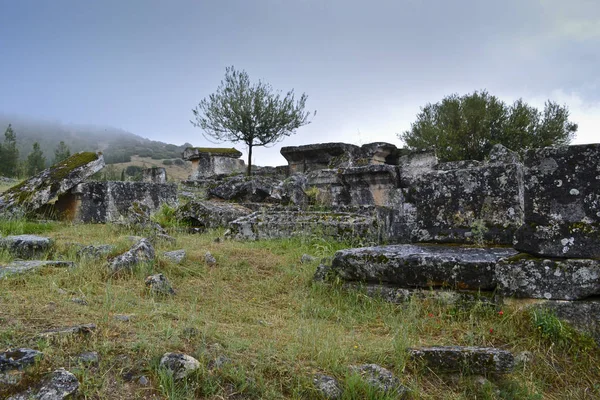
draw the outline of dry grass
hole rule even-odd
[[[432,399],[591,399],[600,397],[598,351],[586,341],[574,340],[561,343],[538,334],[528,315],[507,307],[500,316],[498,310],[480,305],[468,310],[449,307],[429,301],[415,301],[402,306],[393,305],[333,286],[313,284],[311,279],[317,264],[302,264],[298,261],[303,253],[326,257],[346,245],[309,239],[279,240],[246,243],[213,241],[222,232],[211,232],[201,235],[176,234],[177,244],[157,244],[158,262],[125,275],[110,277],[103,261],[81,260],[75,269],[46,269],[37,273],[0,280],[0,350],[10,347],[30,347],[43,351],[46,355],[17,390],[55,368],[65,367],[75,373],[82,383],[80,397],[92,399],[169,398],[174,399],[200,398],[221,399],[232,393],[256,399],[319,398],[311,383],[313,374],[320,371],[351,382],[346,366],[358,363],[378,363],[393,370],[413,392],[413,398]],[[469,376],[443,377],[411,365],[405,358],[405,348],[419,345],[469,345],[502,347],[517,353],[526,349],[534,354],[534,362],[489,385],[479,386]],[[131,246],[130,233],[109,225],[70,225],[56,223],[47,235],[57,239],[57,257],[74,258],[71,242],[90,244],[111,243],[121,252]],[[161,354],[170,351],[186,352],[205,362],[215,356],[211,351],[216,342],[233,362],[223,370],[211,371],[205,367],[185,385],[176,385],[156,367]],[[94,322],[99,329],[88,337],[42,341],[35,336],[44,329]],[[178,293],[172,298],[154,297],[144,288],[144,276],[154,272],[164,272]],[[185,248],[189,257],[182,265],[175,265],[162,258],[162,251]],[[77,364],[75,357],[83,351],[97,351],[101,356],[99,365],[85,367]],[[207,250],[217,258],[217,266],[207,267],[203,260]],[[114,319],[115,314],[133,314],[132,322],[120,322]],[[140,374],[149,377],[152,386],[141,386],[136,379]],[[72,297],[85,298],[89,305],[84,306],[71,302]],[[0,387],[0,398],[9,392]],[[189,335],[189,328],[195,328],[197,335]]]

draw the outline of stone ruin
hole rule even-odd
[[[188,178],[191,180],[197,180],[202,178],[206,178],[218,175],[226,175],[245,172],[246,167],[244,161],[239,159],[243,154],[234,148],[201,148],[187,147],[183,153],[182,157],[184,160],[192,162],[192,175]]]

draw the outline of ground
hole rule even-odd
[[[414,399],[591,399],[600,397],[600,368],[597,347],[549,318],[531,315],[514,307],[498,308],[479,305],[466,309],[420,300],[397,306],[333,285],[314,283],[311,279],[319,261],[303,264],[299,261],[305,252],[319,258],[332,256],[335,251],[352,245],[312,237],[254,242],[214,241],[224,233],[218,230],[193,235],[175,227],[170,230],[178,242],[157,244],[158,261],[127,274],[111,277],[103,260],[81,260],[74,269],[48,268],[36,273],[0,279],[0,352],[11,347],[31,347],[46,354],[21,385],[11,391],[22,389],[48,372],[63,366],[77,375],[81,383],[79,398],[94,399],[224,399],[320,399],[311,382],[315,373],[328,373],[349,384],[344,399],[390,399],[395,397],[369,394],[348,373],[349,364],[376,363],[392,370],[411,391]],[[406,357],[406,348],[426,345],[467,345],[500,347],[516,353],[531,351],[533,362],[518,366],[514,373],[482,383],[465,375],[443,376],[411,364]],[[115,255],[131,247],[131,231],[111,225],[76,225],[54,222],[0,221],[1,234],[36,233],[53,237],[57,243],[57,257],[75,258],[71,243],[117,245]],[[183,352],[199,359],[203,367],[186,382],[175,384],[168,374],[158,368],[158,361],[165,352]],[[46,329],[94,322],[99,328],[86,338],[40,339],[35,335]],[[161,271],[174,285],[176,296],[156,298],[144,287],[144,277]],[[186,249],[188,258],[179,266],[161,257],[164,250]],[[85,351],[98,351],[99,365],[80,366],[74,357]],[[220,370],[210,370],[206,365],[219,352],[232,360]],[[217,265],[207,266],[203,260],[208,250],[216,257]],[[134,315],[128,323],[114,318],[118,314]],[[0,255],[0,265],[12,259],[5,252]],[[88,305],[75,304],[72,298],[84,298]],[[138,379],[143,374],[151,383],[143,386]],[[10,391],[0,387],[0,399]]]

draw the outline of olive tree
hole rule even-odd
[[[221,82],[215,93],[204,99],[192,111],[195,119],[190,121],[194,126],[202,129],[205,137],[210,141],[209,137],[219,142],[226,141],[246,143],[248,150],[248,159],[247,174],[251,176],[252,147],[274,144],[295,133],[299,127],[309,124],[310,112],[304,110],[307,98],[304,92],[296,102],[293,90],[288,91],[283,98],[279,92],[275,92],[270,85],[259,80],[256,84],[251,82],[248,75],[245,71],[237,71],[233,66],[226,68],[225,78]]]

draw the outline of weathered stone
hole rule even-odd
[[[280,154],[287,160],[290,174],[303,173],[320,169],[335,168],[340,168],[353,166],[356,161],[361,158],[362,154],[360,147],[351,144],[341,143],[323,143],[300,146],[281,147]]]
[[[210,370],[217,370],[221,369],[226,365],[231,363],[232,361],[230,358],[224,355],[220,355],[215,358],[211,360],[208,362],[207,367]]]
[[[243,173],[246,167],[244,161],[239,159],[243,154],[234,148],[190,148],[185,149],[182,156],[184,160],[192,161],[192,173],[189,178],[191,180],[197,180],[203,178],[221,175],[227,175],[235,173]]]
[[[98,364],[99,360],[99,356],[97,352],[93,351],[94,352],[86,352],[82,353],[77,356],[77,362],[81,364],[90,365],[94,365]]]
[[[80,152],[62,161],[0,194],[0,214],[11,215],[18,215],[37,210],[57,196],[66,192],[75,186],[103,168],[105,164],[101,153]]]
[[[524,156],[526,189],[525,194],[525,218],[524,223],[515,236],[515,248],[521,251],[542,256],[572,258],[600,258],[600,173],[600,144],[550,147],[528,150]]]
[[[88,305],[88,303],[86,299],[78,297],[73,297],[75,298],[71,298],[71,302],[79,305],[86,306]]]
[[[416,207],[416,227],[413,233],[413,242],[469,243],[512,244],[514,232],[523,224],[523,168],[521,164],[486,164],[480,167],[431,172],[413,179],[412,185],[406,192],[406,202],[411,203]]]
[[[176,250],[163,253],[163,257],[168,260],[174,263],[178,264],[182,263],[186,256],[186,251],[183,249],[179,250]]]
[[[361,148],[363,159],[370,164],[379,164],[398,165],[400,155],[401,157],[403,151],[392,144],[384,142],[375,142],[362,145]]]
[[[208,193],[210,197],[231,201],[246,202],[278,202],[271,195],[274,189],[281,181],[273,178],[257,176],[253,177],[239,176],[235,176],[223,181],[218,185],[209,189]]]
[[[408,387],[403,386],[398,378],[394,376],[392,372],[376,364],[362,364],[364,365],[350,366],[351,371],[360,375],[365,383],[379,391],[387,393],[394,393],[400,396],[406,395],[409,391]]]
[[[212,266],[216,265],[217,261],[216,259],[210,252],[206,252],[205,257],[205,262],[208,266]]]
[[[134,202],[145,205],[149,212],[155,212],[164,204],[177,207],[177,186],[173,184],[160,184],[141,182],[86,182],[78,185],[69,192],[59,197],[56,207],[66,219],[81,222],[101,223],[122,221],[126,220],[130,213],[130,208]]]
[[[110,254],[116,250],[116,246],[107,244],[102,244],[98,245],[89,245],[85,246],[80,244],[80,248],[77,251],[77,256],[81,258],[101,258],[106,256]]]
[[[160,361],[160,367],[168,370],[173,373],[173,379],[180,380],[185,378],[200,367],[199,361],[192,357],[188,355],[181,353],[165,353]]]
[[[401,156],[398,163],[400,176],[400,183],[402,187],[410,187],[414,179],[419,177],[427,173],[433,172],[438,164],[438,160],[433,151],[415,151]]]
[[[151,293],[161,295],[175,295],[175,290],[172,288],[171,284],[165,276],[162,273],[154,275],[148,276],[145,280],[145,285],[150,289]]]
[[[11,275],[32,272],[44,267],[51,267],[70,268],[75,266],[74,262],[66,261],[50,261],[31,260],[29,261],[14,261],[5,266],[0,266],[0,279]]]
[[[109,263],[109,269],[114,273],[116,273],[124,270],[129,271],[131,270],[141,263],[154,261],[155,255],[155,250],[149,240],[143,238],[126,252],[116,257],[111,261]]]
[[[316,374],[313,379],[313,383],[318,392],[326,399],[333,400],[340,399],[342,395],[342,390],[338,382],[334,377],[326,375],[320,374]]]
[[[302,174],[296,174],[287,178],[273,188],[270,196],[281,204],[290,205],[295,205],[303,208],[307,206],[309,202],[309,197],[306,193],[305,190],[307,186],[307,177]]]
[[[495,348],[449,346],[447,347],[439,347],[419,348],[409,349],[409,354],[412,360],[416,362],[422,362],[429,368],[436,371],[451,373],[461,373],[471,375],[502,374],[511,372],[515,363],[513,354],[507,351]]]
[[[24,392],[8,398],[8,400],[61,400],[69,398],[75,394],[79,387],[79,382],[75,376],[75,375],[62,368],[53,372],[50,377],[46,379],[35,388],[31,388]]]
[[[176,212],[176,218],[181,221],[193,227],[198,227],[203,229],[225,227],[230,222],[236,219],[249,214],[253,211],[249,209],[237,204],[228,203],[220,201],[191,201],[186,204],[178,208]]]
[[[559,318],[569,323],[572,327],[585,334],[593,338],[600,347],[600,301],[596,300],[573,301],[553,300],[542,302],[534,306],[541,309],[550,311]]]
[[[401,204],[402,196],[399,187],[399,179],[397,167],[389,165],[369,165],[365,166],[342,169],[340,177],[341,182],[347,193],[348,205],[355,206],[366,206],[371,205],[378,206],[397,207]]]
[[[62,328],[57,328],[48,330],[40,333],[39,336],[43,338],[47,338],[59,336],[65,336],[81,334],[89,334],[96,330],[96,325],[92,323],[88,323],[90,324],[85,324]]]
[[[303,264],[307,263],[311,263],[317,260],[317,258],[312,256],[308,254],[303,254],[301,257],[300,262]]]
[[[373,283],[387,283],[402,288],[418,288],[447,287],[455,289],[472,290],[493,290],[495,286],[495,265],[501,258],[515,255],[516,251],[509,248],[482,248],[434,245],[392,245],[386,246],[349,249],[339,251],[335,253],[331,268],[338,276],[347,281],[359,281]]]
[[[488,155],[488,162],[493,163],[512,164],[521,163],[521,158],[518,153],[509,149],[501,144],[497,144],[493,146]]]
[[[166,169],[162,167],[153,167],[151,168],[147,168],[142,171],[142,182],[152,183],[157,184],[167,184],[167,178]]]
[[[129,322],[136,316],[132,314],[117,314],[113,316],[113,319],[120,322]]]
[[[336,212],[282,211],[270,211],[268,212],[256,212],[245,217],[240,218],[230,223],[230,231],[229,236],[235,239],[246,240],[253,240],[315,235],[322,237],[331,237],[341,240],[359,239],[365,242],[378,242],[380,235],[377,220],[372,216],[353,213]]]
[[[17,235],[15,236],[8,236],[0,238],[0,250],[7,250],[12,256],[28,259],[26,258],[38,257],[43,255],[51,250],[53,246],[53,240],[49,238],[32,235]]]
[[[600,294],[600,260],[582,259],[551,259],[535,258],[524,254],[501,260],[496,267],[496,277],[500,293],[507,296],[564,300],[576,300]]]
[[[0,372],[15,370],[21,370],[34,364],[36,360],[42,357],[43,353],[36,350],[25,348],[19,348],[17,349],[9,349],[4,352],[0,352]]]

